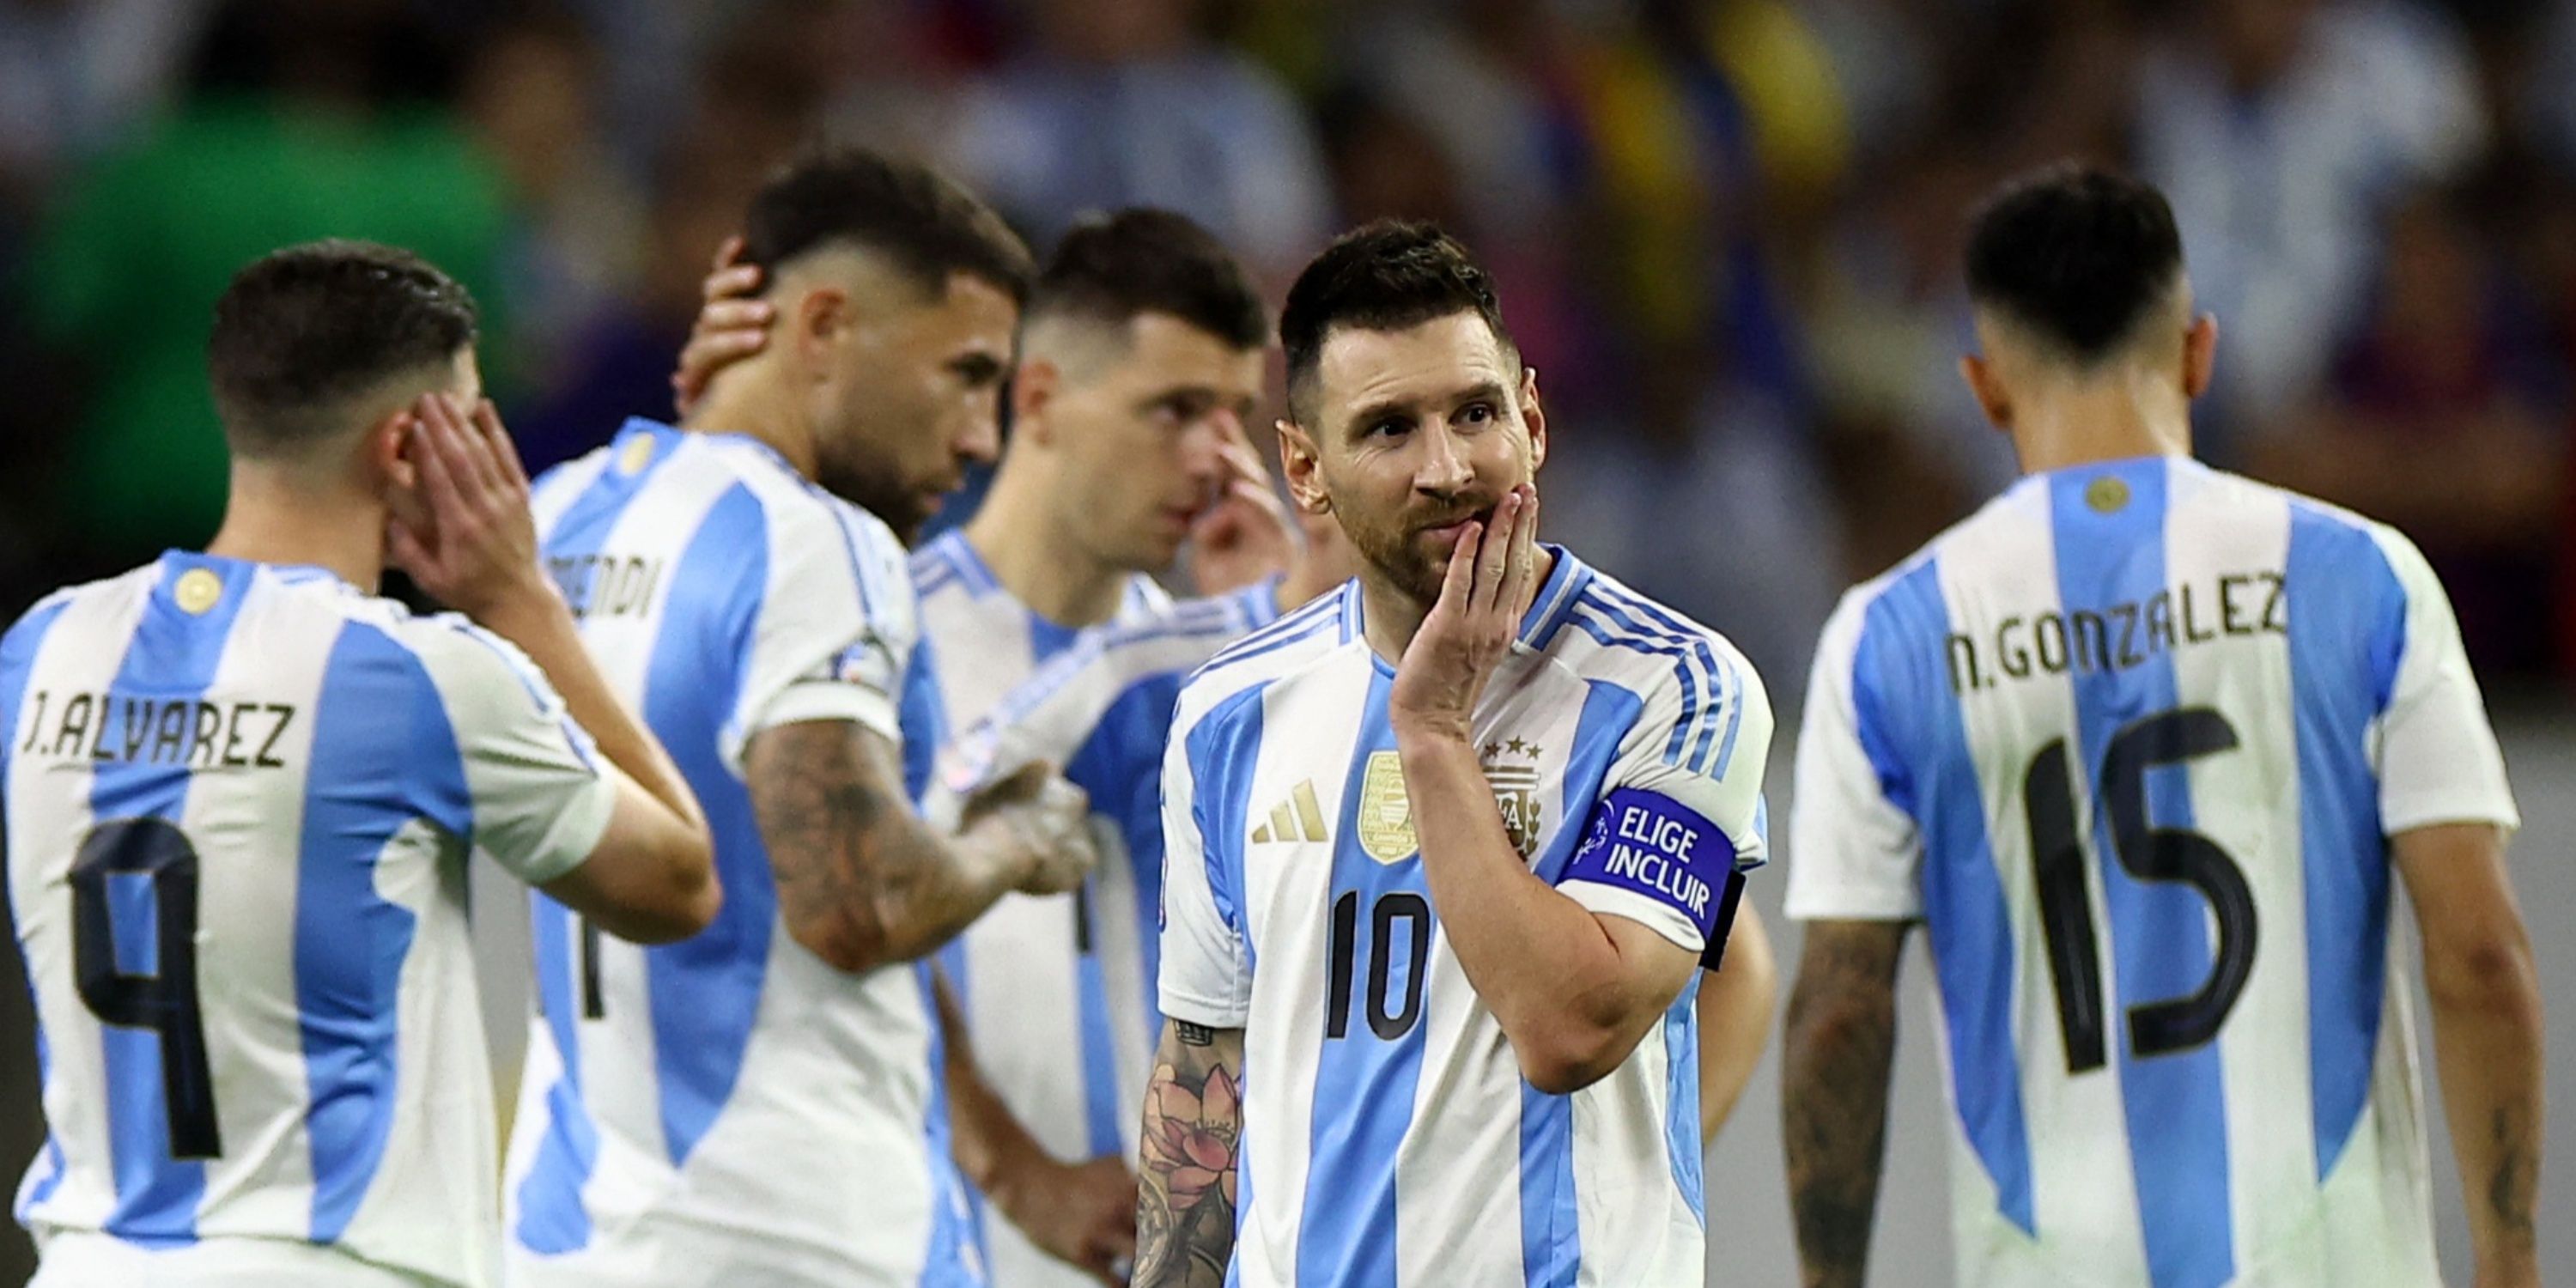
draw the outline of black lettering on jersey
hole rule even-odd
[[[139,760],[149,737],[155,712],[152,703],[129,699],[124,705],[122,724],[122,744],[117,758],[130,763]]]
[[[2112,663],[2108,622],[2100,613],[2089,610],[2076,610],[2071,616],[2071,660],[2073,667],[2086,672],[2110,670]]]
[[[220,731],[222,720],[220,710],[210,704],[180,704],[194,707],[194,729],[187,763],[193,768],[209,768],[215,763],[215,737]]]
[[[2024,623],[2024,619],[2018,616],[2005,618],[1997,629],[1996,646],[2003,674],[2016,679],[2025,678],[2031,673],[2030,656],[2028,649],[2013,640],[2014,629]]]
[[[261,708],[261,712],[275,717],[275,723],[271,726],[254,759],[255,766],[265,768],[284,768],[285,762],[274,754],[277,745],[294,718],[295,707],[285,704],[266,704]]]
[[[1945,652],[1950,682],[1954,695],[1986,687],[1988,683],[1980,673],[1975,642],[1971,637],[1961,634],[1951,634],[1946,639]]]
[[[2136,628],[2138,623],[2139,605],[2132,601],[2115,604],[2111,608],[2111,613],[2120,623],[2116,664],[2119,669],[2127,669],[2143,662],[2146,657],[2136,651]]]
[[[2285,592],[2285,578],[2281,572],[2264,571],[2256,574],[2257,579],[2269,587],[2260,624],[2265,632],[2287,635]]]
[[[224,736],[220,763],[226,767],[234,768],[249,767],[249,760],[242,752],[243,721],[246,714],[256,710],[256,703],[235,703],[229,708],[224,724]]]
[[[2183,640],[2188,643],[2198,643],[2216,638],[2219,632],[2215,628],[2203,629],[2198,625],[2192,586],[2187,583],[2180,587],[2180,611]]]
[[[2242,614],[2241,610],[2247,607],[2238,597],[2240,591],[2248,587],[2254,578],[2246,574],[2228,574],[2219,579],[2219,590],[2221,625],[2225,633],[2232,635],[2248,635],[2256,633],[2258,626],[2256,621]]]
[[[2033,625],[2034,647],[2041,670],[2053,675],[2064,674],[2068,668],[2067,630],[2063,616],[2055,612],[2041,614]]]
[[[27,728],[26,737],[17,750],[22,754],[32,754],[35,750],[49,703],[50,691],[40,690],[35,693],[35,706],[33,712],[26,718]]]
[[[2172,651],[2176,643],[2172,596],[2170,589],[2159,589],[2145,601],[2144,610],[2148,632],[2149,648],[2151,653],[2159,647],[2168,652]]]
[[[86,693],[74,694],[66,703],[62,715],[62,723],[53,742],[51,754],[59,759],[81,755],[89,733],[93,709],[93,695]]]
[[[183,762],[190,715],[188,704],[174,703],[160,708],[150,758],[155,764],[175,764]]]

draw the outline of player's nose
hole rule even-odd
[[[1413,436],[1420,449],[1414,472],[1415,488],[1427,493],[1452,494],[1462,491],[1474,480],[1474,470],[1463,443],[1452,429],[1444,424],[1434,424]]]
[[[997,462],[1000,452],[1000,437],[997,412],[988,408],[981,408],[967,414],[952,441],[952,451],[960,460],[972,464],[989,465]]]

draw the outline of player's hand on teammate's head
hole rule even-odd
[[[960,838],[971,843],[1000,847],[1002,857],[1022,874],[1015,888],[1030,894],[1064,893],[1079,888],[1097,862],[1098,854],[1089,829],[1087,794],[1059,776],[1053,765],[1033,761],[983,786],[965,801],[960,816]]]
[[[550,595],[538,561],[538,543],[530,503],[530,487],[524,468],[490,400],[481,400],[470,407],[447,395],[432,393],[415,402],[405,457],[414,472],[410,491],[396,496],[387,531],[388,557],[428,593],[450,607],[481,620],[519,604],[527,595]]]
[[[1194,521],[1190,534],[1192,575],[1199,593],[1213,595],[1236,590],[1290,569],[1301,550],[1300,535],[1274,489],[1270,473],[1239,423],[1233,426],[1220,450],[1223,473],[1215,501]]]
[[[763,287],[762,269],[741,259],[745,243],[739,235],[728,238],[720,247],[702,287],[702,307],[671,379],[676,410],[684,417],[694,408],[717,371],[765,348],[775,309],[766,301],[752,297]]]
[[[1471,522],[1452,549],[1439,595],[1399,662],[1389,697],[1390,719],[1399,733],[1411,730],[1464,738],[1470,733],[1475,705],[1485,685],[1518,636],[1520,622],[1538,588],[1536,537],[1538,500],[1534,485],[1518,484],[1495,505],[1490,524]]]

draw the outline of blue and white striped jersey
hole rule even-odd
[[[1003,984],[969,990],[965,1002],[981,1073],[1017,1118],[1053,1155],[1075,1159],[1133,1155],[1136,1116],[1162,1017],[1153,1000],[1161,881],[1160,768],[1179,691],[1188,674],[1224,647],[1277,617],[1275,578],[1234,594],[1181,603],[1150,622],[1089,630],[956,739],[942,759],[938,794],[953,800],[1031,761],[1047,760],[1089,796],[1101,864],[1081,894],[1020,899],[1023,915],[981,918],[966,934],[981,979]],[[993,1278],[1003,1288],[1088,1284],[1087,1275],[1041,1252],[1012,1226],[986,1223]]]
[[[927,968],[901,965],[850,976],[822,962],[787,935],[741,766],[745,747],[760,730],[806,720],[852,720],[898,740],[897,703],[915,641],[915,609],[899,543],[880,522],[812,485],[756,440],[631,421],[610,445],[546,475],[535,498],[545,557],[580,619],[583,639],[612,685],[644,715],[691,784],[712,826],[725,904],[715,924],[688,942],[645,949],[602,937],[548,899],[535,902],[539,1010],[530,1045],[507,1183],[511,1279],[526,1285],[804,1282],[955,1285],[982,1281],[949,1148]]]
[[[919,598],[922,636],[937,654],[936,689],[941,706],[939,721],[952,735],[983,719],[1004,696],[1027,680],[1041,666],[1075,644],[1086,628],[1068,627],[1041,616],[1001,584],[959,528],[951,528],[912,553],[908,566]],[[1150,576],[1130,574],[1116,614],[1105,625],[1114,627],[1149,624],[1171,610],[1173,599]]]
[[[1230,1281],[1246,1285],[1700,1285],[1705,1274],[1694,981],[1617,1071],[1573,1095],[1543,1094],[1523,1080],[1504,1031],[1464,977],[1430,897],[1386,709],[1393,668],[1365,643],[1356,582],[1224,651],[1184,688],[1164,772],[1166,848],[1159,1004],[1174,1019],[1245,1032],[1238,1240]],[[1474,730],[1507,832],[1539,877],[1593,912],[1632,919],[1698,953],[1716,930],[1728,887],[1766,854],[1760,790],[1772,724],[1764,687],[1729,643],[1556,550],[1554,568],[1479,703]]]
[[[606,828],[616,789],[551,689],[520,653],[456,617],[420,618],[320,571],[176,553],[118,578],[60,592],[40,603],[0,641],[0,769],[13,925],[32,980],[49,1136],[18,1193],[17,1216],[53,1247],[102,1237],[179,1255],[306,1250],[297,1283],[360,1277],[363,1262],[444,1284],[490,1284],[497,1262],[494,1117],[466,923],[465,862],[470,847],[532,883],[555,879],[584,861]]]
[[[2388,835],[2435,822],[2516,820],[2502,764],[2442,589],[2413,545],[2386,526],[2180,458],[2145,458],[2069,468],[2027,478],[1889,574],[1852,591],[1828,625],[1815,666],[1798,755],[1788,910],[1799,918],[1923,919],[1929,935],[1948,1054],[1958,1281],[1992,1285],[2423,1285],[2437,1282],[2414,1041],[2392,952]]]

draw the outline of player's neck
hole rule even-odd
[[[682,429],[693,432],[740,434],[769,446],[803,477],[813,481],[817,470],[812,433],[802,407],[779,387],[779,382],[750,379],[752,372],[720,372],[700,402],[679,424]]]
[[[2154,456],[2187,456],[2191,449],[2188,404],[2178,394],[2168,396],[2107,382],[2071,387],[2017,408],[2012,434],[2023,472],[2033,474],[2108,461]]]
[[[325,485],[286,471],[235,462],[230,476],[230,495],[221,528],[205,550],[209,555],[275,565],[319,566],[370,594],[378,588],[384,568],[385,509],[379,500],[349,488]]]
[[[1027,473],[1010,470],[1007,460],[977,514],[964,526],[964,537],[1001,586],[1038,615],[1058,625],[1078,628],[1099,624],[1114,617],[1122,601],[1131,571],[1093,556],[1085,544],[1065,530],[1046,493]]]

